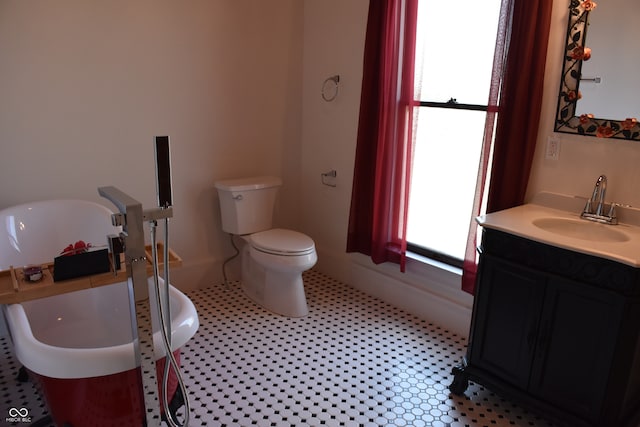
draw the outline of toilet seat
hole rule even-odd
[[[261,252],[281,256],[298,256],[307,255],[315,252],[315,245],[312,239],[308,236],[302,233],[291,230],[281,229],[272,229],[250,235],[253,248]]]

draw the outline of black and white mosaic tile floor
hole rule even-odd
[[[473,383],[462,397],[451,395],[447,387],[451,381],[451,368],[460,361],[465,349],[465,340],[435,325],[415,317],[315,271],[305,273],[305,284],[310,315],[301,319],[288,319],[269,313],[248,300],[235,283],[229,291],[222,285],[189,293],[197,307],[201,323],[198,333],[183,349],[183,370],[192,405],[190,426],[275,426],[279,427],[326,426],[552,426],[549,422]],[[0,383],[2,411],[9,407],[28,407],[34,420],[47,412],[30,384],[18,384],[14,379],[18,366],[11,353],[8,339],[0,339]],[[6,416],[0,415],[0,425]]]

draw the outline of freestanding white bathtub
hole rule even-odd
[[[39,384],[56,425],[83,426],[140,426],[144,418],[140,390],[141,386],[135,359],[130,318],[127,281],[11,305],[3,307],[16,356]],[[106,245],[106,236],[120,231],[111,225],[111,211],[99,204],[77,200],[50,200],[19,205],[0,211],[0,270],[31,264],[50,262],[69,244],[81,240],[96,246]],[[195,334],[199,325],[197,313],[193,303],[181,292],[170,285],[172,328],[172,352],[179,358],[180,348]],[[173,395],[177,387],[175,376],[171,374],[168,386],[169,397]],[[156,355],[164,356],[159,333],[155,332]],[[164,363],[157,362],[158,378],[162,378]]]

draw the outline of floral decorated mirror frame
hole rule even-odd
[[[582,97],[579,88],[583,62],[591,59],[591,49],[586,46],[586,38],[589,14],[594,12],[598,4],[591,0],[571,0],[569,8],[569,16],[567,32],[565,54],[558,101],[554,130],[558,132],[578,134],[580,135],[631,140],[640,140],[640,125],[636,118],[628,118],[620,120],[597,118],[592,114],[575,115],[577,102]]]

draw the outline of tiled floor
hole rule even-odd
[[[236,283],[229,291],[222,285],[189,293],[199,312],[201,326],[197,334],[183,350],[183,368],[192,407],[190,426],[373,426],[551,426],[548,422],[499,397],[480,386],[471,384],[464,397],[449,395],[450,370],[464,354],[465,340],[435,325],[417,318],[317,272],[309,271],[304,276],[310,315],[301,319],[289,319],[272,314],[255,305],[243,295]],[[0,356],[1,424],[9,407],[27,407],[34,421],[47,411],[29,384],[19,384],[13,379],[18,366],[5,338]]]

